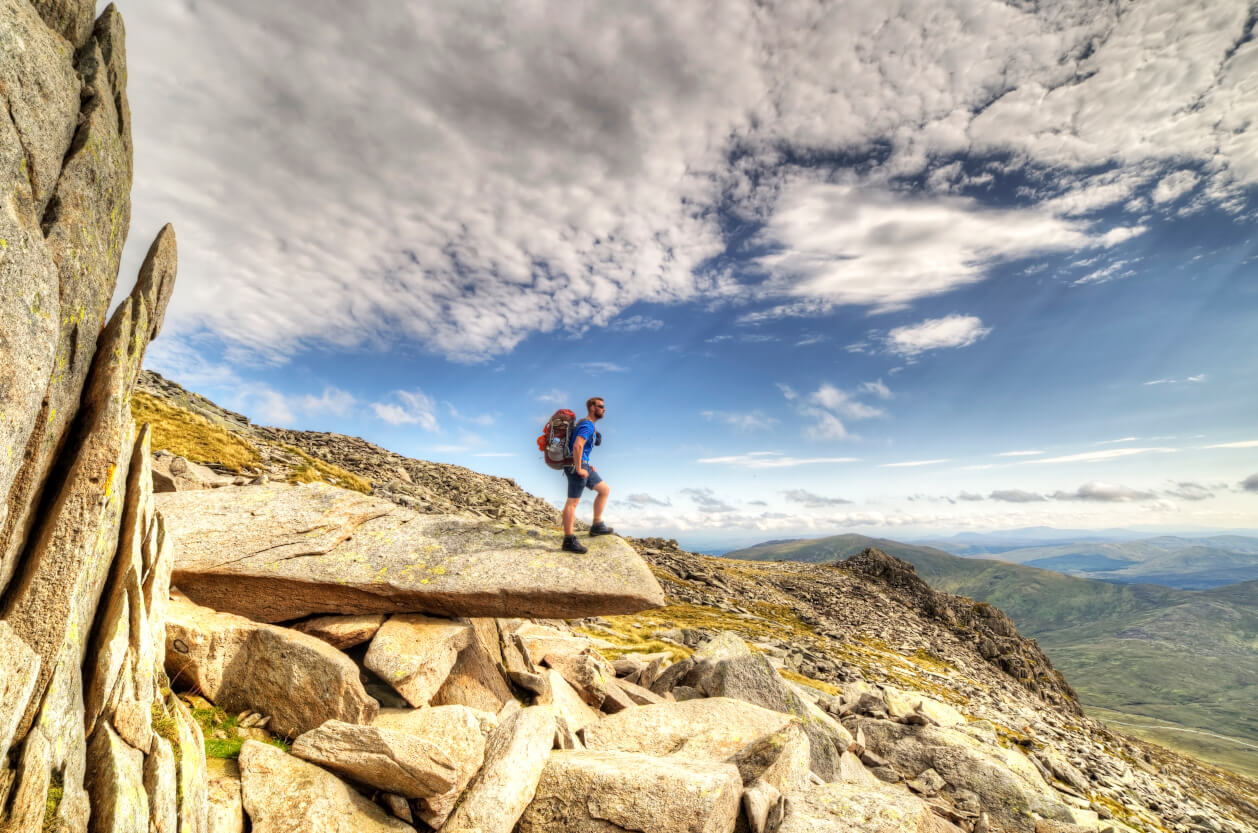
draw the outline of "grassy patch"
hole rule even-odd
[[[152,432],[152,447],[154,451],[162,449],[196,462],[217,464],[236,472],[260,466],[261,458],[257,450],[251,444],[196,414],[170,405],[144,392],[134,391],[131,398],[131,410],[137,424],[149,424]]]
[[[49,787],[46,799],[46,808],[42,826],[43,833],[49,833],[56,828],[56,818],[58,809],[64,794],[64,785],[63,776],[60,771],[55,771],[51,774]]]
[[[232,759],[238,758],[242,745],[248,739],[237,736],[236,731],[238,724],[237,718],[226,713],[219,707],[201,708],[192,709],[193,717],[201,728],[204,737],[206,757]],[[264,741],[288,753],[290,745],[277,738],[270,738]],[[226,738],[213,737],[216,730],[226,734]]]
[[[154,701],[151,707],[151,724],[154,732],[171,743],[176,749],[179,745],[178,734],[178,724],[176,718],[169,714],[161,701]]]
[[[319,459],[292,445],[282,444],[285,450],[297,456],[303,461],[301,465],[291,471],[288,479],[292,482],[308,483],[313,482],[324,482],[332,485],[370,495],[372,491],[370,482],[342,468]]]
[[[777,671],[784,679],[821,691],[832,696],[836,696],[841,694],[841,690],[836,686],[829,683],[811,678],[787,668],[782,668]]]

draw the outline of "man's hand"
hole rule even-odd
[[[588,477],[588,472],[580,468],[574,467],[574,472],[579,476],[583,478]]]

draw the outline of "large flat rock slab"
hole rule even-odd
[[[175,541],[174,584],[196,603],[263,622],[285,621],[317,613],[360,614],[405,612],[474,617],[573,618],[634,612],[664,605],[664,594],[647,566],[626,542],[612,535],[590,539],[587,554],[561,552],[559,532],[509,526],[473,518],[419,514],[384,500],[320,483],[259,485],[156,495],[157,504]]]

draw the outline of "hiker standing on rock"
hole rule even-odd
[[[577,540],[574,531],[576,510],[583,492],[587,487],[596,493],[593,509],[593,522],[589,534],[593,536],[612,534],[613,530],[601,520],[611,490],[588,460],[592,447],[601,443],[601,435],[595,430],[595,424],[605,414],[605,406],[602,397],[592,397],[587,400],[587,416],[575,425],[569,441],[572,464],[564,468],[567,479],[567,499],[562,513],[564,536],[562,550],[583,554],[589,550]]]

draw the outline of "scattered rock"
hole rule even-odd
[[[467,624],[419,615],[397,615],[390,618],[377,632],[365,657],[364,664],[400,693],[413,706],[426,706],[439,690],[454,666],[461,650],[471,644],[472,628]]]
[[[533,798],[552,746],[556,727],[553,710],[547,706],[536,706],[524,709],[506,718],[489,739],[482,768],[465,792],[464,797],[442,828],[442,833],[511,833],[520,817]]]
[[[647,833],[726,833],[733,829],[743,785],[736,768],[728,764],[676,760],[624,752],[559,750],[550,754],[538,784],[536,795],[520,819],[518,833],[602,833],[619,830]]]
[[[334,775],[267,744],[250,740],[243,745],[239,758],[243,805],[249,817],[253,833],[288,833],[293,830],[308,833],[414,833],[414,828],[388,814],[377,805],[369,801]]]
[[[340,650],[345,650],[366,642],[372,638],[384,623],[386,618],[385,614],[364,614],[347,616],[323,616],[301,621],[290,625],[292,629],[318,638]]]

